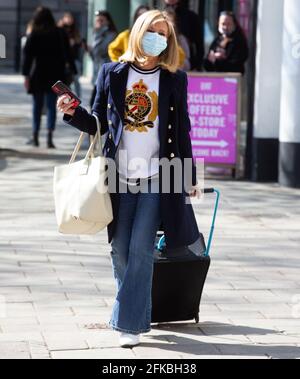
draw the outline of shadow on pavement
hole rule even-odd
[[[152,329],[159,330],[170,331],[170,334],[166,334],[150,336],[147,337],[154,341],[153,343],[142,344],[139,346],[155,347],[162,350],[175,351],[179,353],[192,354],[196,356],[225,355],[233,356],[281,358],[287,358],[291,359],[300,358],[300,347],[292,345],[280,345],[275,343],[271,344],[265,344],[261,343],[255,344],[249,340],[249,343],[237,342],[236,336],[250,336],[273,335],[284,336],[281,332],[275,330],[228,324],[218,323],[206,324],[201,328],[201,323],[196,326],[189,324],[169,324],[158,324],[152,327]],[[192,338],[188,338],[172,334],[172,332],[188,334],[196,336],[197,340]],[[198,331],[203,332],[203,338],[212,340],[208,342],[200,342],[201,336]],[[155,341],[165,341],[166,339],[173,344],[155,343]],[[206,328],[210,331],[207,333]],[[197,331],[195,334],[195,328]]]
[[[6,169],[7,167],[7,163],[6,158],[5,160],[2,156],[1,158],[1,152],[0,155],[0,171],[2,171]]]
[[[62,154],[53,152],[53,153],[49,152],[49,150],[48,150],[44,152],[26,151],[21,151],[10,149],[0,149],[0,170],[3,169],[1,163],[3,159],[5,162],[5,158],[9,158],[30,159],[34,159],[47,161],[48,160],[59,160],[57,161],[63,160],[67,162],[70,157],[70,154]]]

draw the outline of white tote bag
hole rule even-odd
[[[91,143],[88,151],[84,159],[79,161],[75,162],[76,157],[86,134],[82,132],[68,165],[59,166],[54,168],[54,181],[53,186],[55,205],[55,211],[59,232],[63,234],[86,235],[93,235],[103,230],[113,219],[113,214],[111,201],[106,182],[107,176],[107,162],[102,153],[100,126],[99,119],[95,116],[97,124],[97,132]],[[95,146],[98,146],[98,156],[94,157],[94,152]]]

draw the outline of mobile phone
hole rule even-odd
[[[67,95],[71,98],[71,100],[75,99],[75,101],[72,107],[72,109],[76,109],[81,103],[81,100],[72,92],[70,88],[61,81],[57,81],[52,87],[52,89],[58,96]]]

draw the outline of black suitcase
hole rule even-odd
[[[197,324],[199,321],[199,309],[204,286],[210,265],[210,249],[213,236],[214,228],[219,202],[220,192],[215,189],[204,189],[205,194],[212,193],[216,194],[215,208],[208,242],[206,247],[204,236],[202,234],[200,238],[194,245],[177,249],[170,249],[165,245],[163,233],[158,233],[156,247],[154,253],[154,267],[152,287],[152,313],[151,322],[153,323],[195,320]]]

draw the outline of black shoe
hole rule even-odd
[[[39,147],[39,137],[38,133],[33,133],[33,135],[26,143],[26,145],[33,145],[31,146]]]
[[[56,147],[53,143],[52,141],[50,142],[48,142],[47,145],[49,149],[56,149]]]
[[[39,147],[39,137],[38,133],[34,133],[33,136],[33,146],[38,147]]]
[[[56,148],[54,144],[53,143],[52,136],[52,132],[48,132],[47,145],[49,149],[54,149]]]

